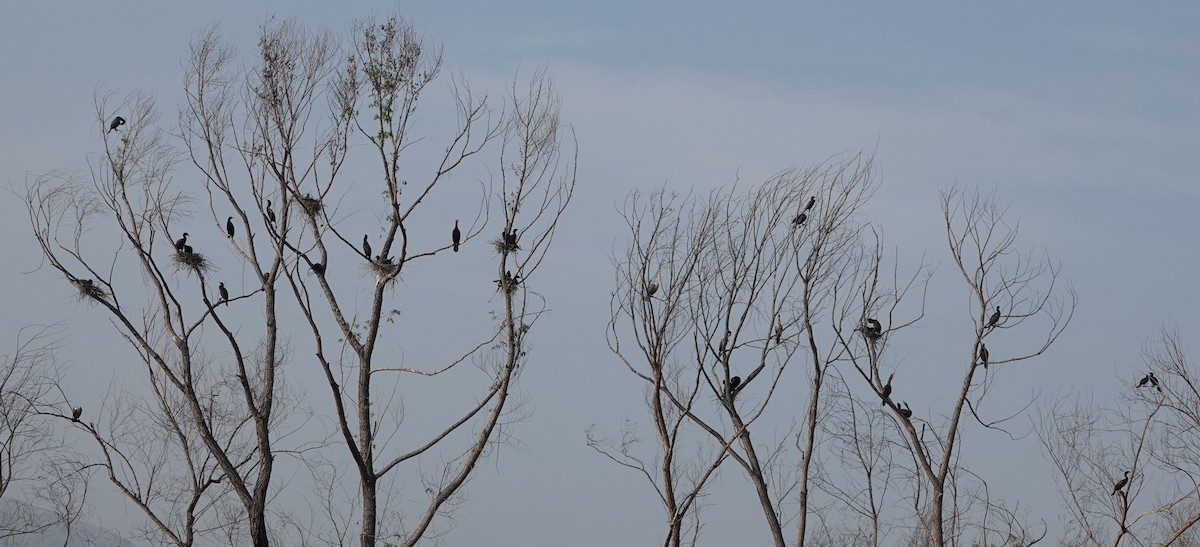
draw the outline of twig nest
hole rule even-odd
[[[298,203],[304,213],[305,214],[310,217],[316,217],[322,210],[322,204],[320,200],[309,195],[305,195],[298,199]]]
[[[175,252],[174,261],[178,266],[196,271],[198,274],[207,270],[210,264],[202,254],[195,252],[190,252],[186,250],[180,250]]]
[[[108,295],[104,288],[97,284],[91,279],[69,279],[74,288],[80,300],[89,299],[100,301],[106,300]]]
[[[369,263],[369,267],[378,277],[386,277],[394,275],[399,269],[399,264],[395,263],[394,259],[390,258],[386,258],[376,255]]]

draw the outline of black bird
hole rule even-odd
[[[984,368],[987,369],[988,366],[989,352],[985,344],[981,343],[979,353],[979,358],[981,361]]]
[[[227,218],[226,228],[227,234],[229,238],[233,238],[235,234],[235,227],[232,221],[232,216]]]
[[[659,285],[657,281],[653,280],[646,286],[645,293],[647,300],[654,295],[657,291],[659,289]]]
[[[876,335],[882,335],[882,327],[881,323],[877,320],[872,318],[868,318],[867,321],[870,327]]]
[[[991,316],[987,324],[987,328],[992,328],[998,325],[1001,317],[1001,313],[999,305],[997,306],[995,312]]]
[[[518,232],[515,228],[510,232],[512,233],[506,232],[503,234],[506,245],[513,248],[517,247],[518,243]]]
[[[1115,495],[1123,489],[1128,483],[1130,472],[1125,470],[1124,474],[1124,478],[1115,483],[1113,491],[1111,495]]]
[[[116,116],[111,122],[109,132],[116,130],[121,126],[125,124],[126,120],[120,116]]]
[[[887,383],[883,387],[881,391],[881,395],[883,400],[882,405],[885,406],[890,402],[890,395],[892,392],[892,386],[891,384],[895,373],[894,372],[889,375]]]
[[[311,270],[316,273],[322,275],[326,272],[326,266],[319,262],[316,262],[311,265]]]
[[[1148,376],[1150,383],[1160,392],[1162,392],[1162,389],[1156,376],[1151,371]]]
[[[777,317],[775,325],[775,340],[777,345],[782,343],[781,342],[783,331],[783,326],[781,318]]]
[[[732,400],[735,396],[739,387],[741,384],[741,378],[738,376],[734,376],[729,379],[727,387],[727,391],[728,397]]]
[[[177,251],[181,251],[181,252],[185,250],[187,239],[189,234],[185,232],[181,238],[175,241],[174,245]]]
[[[814,207],[816,202],[817,201],[816,196],[812,196],[807,204],[805,208],[805,211],[807,211]]]
[[[77,405],[72,405],[72,421],[78,422],[82,414],[82,410],[81,406]]]
[[[797,226],[802,225],[807,219],[807,214],[802,212],[793,219],[793,224]]]
[[[905,418],[911,418],[912,412],[907,403],[908,402],[903,402],[903,408],[898,409],[900,414]]]
[[[452,231],[452,243],[454,252],[458,252],[461,240],[461,232],[458,225],[459,221],[456,218],[454,227]]]
[[[1137,389],[1138,388],[1144,387],[1150,380],[1150,376],[1148,375],[1144,375],[1136,385]]]
[[[194,251],[192,246],[184,244],[183,248],[183,252],[186,254],[193,254]]]
[[[364,255],[369,260],[371,257],[372,250],[368,240],[368,235],[365,233],[362,242],[362,248]]]
[[[273,206],[271,201],[267,199],[266,204],[266,213],[268,222],[272,224],[276,223],[276,216],[273,210]]]
[[[220,282],[218,289],[220,296],[221,301],[228,305],[229,295],[228,291],[226,287],[223,282]]]

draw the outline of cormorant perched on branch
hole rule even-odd
[[[816,196],[812,196],[807,204],[805,208],[805,212],[811,209],[815,206],[817,200]]]
[[[189,234],[185,232],[182,237],[174,242],[175,250],[182,252],[185,250],[187,239]]]
[[[510,232],[512,233],[506,232],[503,233],[506,246],[513,248],[518,247],[518,232],[515,228]]]
[[[783,325],[780,317],[777,316],[774,329],[775,339],[776,345],[781,344],[782,337],[783,331]]]
[[[912,414],[911,408],[908,406],[907,402],[903,402],[903,408],[898,409],[900,414],[905,418],[911,418]]]
[[[365,257],[367,257],[370,261],[372,249],[369,243],[367,234],[364,235],[362,242],[362,249]]]
[[[890,402],[890,395],[892,392],[892,386],[891,384],[895,374],[894,372],[889,375],[887,382],[883,387],[881,391],[881,395],[883,400],[882,405],[885,406]]]
[[[1130,471],[1124,471],[1124,478],[1115,483],[1113,491],[1111,495],[1115,495],[1123,489],[1128,483],[1129,479]]]
[[[266,200],[266,213],[268,222],[272,224],[276,223],[276,217],[271,200]]]
[[[235,234],[235,226],[232,220],[233,216],[229,216],[227,220],[226,227],[227,234],[229,238],[233,238]]]
[[[995,312],[991,316],[987,324],[987,328],[992,328],[998,325],[1001,317],[1001,313],[999,305],[997,306]]]
[[[458,225],[459,221],[460,220],[456,219],[452,233],[452,244],[454,252],[458,252],[461,240],[461,232]]]
[[[111,122],[109,132],[116,130],[121,126],[125,124],[126,120],[120,116],[116,116]]]
[[[882,335],[882,327],[881,323],[877,320],[873,318],[867,318],[867,321],[870,327],[875,333],[877,335]]]
[[[184,244],[183,248],[183,252],[186,254],[193,254],[194,250],[192,246]]]
[[[72,421],[78,422],[82,414],[82,407],[78,405],[72,405]]]
[[[659,288],[658,282],[652,279],[648,284],[645,289],[645,295],[647,299],[651,298],[655,294]]]
[[[729,379],[726,389],[728,398],[732,401],[736,394],[741,383],[741,378],[738,376],[734,376]]]
[[[982,363],[982,365],[986,370],[988,367],[989,352],[985,345],[981,343],[979,351],[979,358]]]
[[[807,219],[807,214],[802,212],[793,219],[793,225],[799,226],[803,224]]]
[[[318,274],[322,275],[326,272],[326,266],[319,262],[316,262],[311,265],[311,270]]]
[[[218,289],[221,301],[228,305],[229,295],[228,291],[226,287],[223,282],[220,282]]]

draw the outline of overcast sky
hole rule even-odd
[[[966,345],[970,317],[940,231],[939,191],[957,182],[995,192],[1021,224],[1021,246],[1047,250],[1079,292],[1079,311],[1059,345],[1027,367],[1004,371],[996,396],[1016,402],[1081,389],[1105,401],[1138,371],[1141,345],[1164,322],[1179,327],[1192,348],[1198,341],[1196,272],[1200,267],[1196,222],[1200,191],[1200,4],[1184,2],[1126,3],[1089,2],[828,2],[680,2],[442,2],[410,0],[398,8],[430,40],[443,44],[446,68],[498,96],[515,75],[543,67],[555,78],[580,148],[579,188],[538,286],[554,314],[534,335],[530,364],[521,379],[530,417],[509,430],[524,446],[505,449],[478,472],[446,545],[644,545],[661,536],[661,511],[646,484],[585,447],[584,429],[593,424],[612,429],[643,414],[641,388],[609,352],[603,338],[612,281],[610,255],[626,241],[617,209],[629,190],[660,187],[706,190],[735,181],[756,182],[787,167],[811,165],[845,151],[875,151],[882,187],[865,212],[884,229],[887,247],[911,261],[922,257],[936,268],[931,314],[903,348],[910,386],[941,378],[933,345],[957,334]],[[247,53],[254,47],[254,31],[270,14],[341,33],[358,17],[390,14],[397,6],[388,2],[124,2],[9,2],[0,16],[0,174],[19,193],[27,178],[58,169],[84,174],[87,156],[100,151],[93,99],[97,91],[145,89],[156,95],[168,121],[181,101],[181,67],[193,32],[215,21]],[[60,356],[79,388],[124,382],[135,371],[115,361],[134,358],[101,312],[76,302],[60,276],[42,271],[19,194],[7,193],[0,199],[5,297],[0,339],[12,340],[24,325],[64,322],[68,337]],[[1033,437],[1018,442],[976,431],[969,436],[968,463],[1004,487],[1003,495],[1053,522],[1060,503]],[[731,509],[735,516],[705,529],[705,545],[762,544],[734,539],[739,530],[762,530],[758,509]],[[131,515],[110,505],[98,509],[93,520],[119,529]],[[740,480],[731,470],[720,480],[722,493]],[[445,78],[431,92],[445,94]],[[421,291],[410,279],[402,290]]]

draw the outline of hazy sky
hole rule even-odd
[[[938,191],[958,182],[996,192],[1021,224],[1023,247],[1047,249],[1079,291],[1079,312],[1059,344],[1040,360],[1004,371],[995,396],[1015,403],[1072,390],[1094,391],[1104,401],[1137,371],[1142,344],[1163,322],[1178,326],[1192,348],[1198,341],[1196,272],[1200,266],[1195,224],[1200,197],[1200,8],[1196,3],[1018,2],[969,3],[855,2],[648,3],[644,2],[413,2],[398,5],[421,33],[444,46],[446,68],[498,96],[517,73],[546,68],[563,92],[564,119],[574,125],[580,148],[579,188],[538,287],[554,313],[535,333],[530,363],[521,380],[529,418],[508,431],[525,445],[504,450],[478,471],[446,545],[642,545],[656,543],[662,531],[661,511],[645,483],[587,448],[583,432],[592,423],[612,431],[626,418],[641,419],[642,389],[609,352],[603,338],[612,281],[610,255],[626,241],[617,210],[628,190],[661,187],[705,190],[740,180],[753,183],[787,167],[811,165],[835,154],[862,149],[875,150],[883,185],[866,213],[883,228],[889,250],[937,266],[929,317],[902,347],[909,387],[940,378],[938,342],[966,338],[969,315],[940,230]],[[0,176],[19,193],[27,178],[58,169],[84,174],[88,155],[100,151],[92,100],[98,91],[146,89],[157,96],[166,122],[181,101],[181,67],[192,33],[214,21],[249,53],[256,28],[271,14],[342,33],[354,19],[397,9],[389,2],[7,2],[0,20]],[[132,357],[101,312],[76,302],[60,276],[41,270],[21,199],[9,192],[1,199],[6,315],[0,322],[0,335],[11,341],[21,326],[65,321],[68,337],[61,355],[79,388],[121,382],[135,370],[88,357],[97,354]],[[974,430],[966,462],[1001,486],[1003,495],[1053,522],[1059,503],[1034,437],[1016,441]],[[761,544],[758,508],[715,500],[716,507],[729,514],[705,529],[704,545]],[[129,515],[108,507],[93,520],[119,528]],[[719,482],[719,491],[739,491],[741,480],[731,468]],[[400,293],[424,289],[410,279]],[[430,88],[443,95],[445,79]]]

